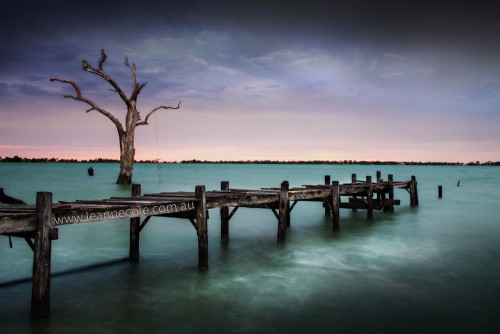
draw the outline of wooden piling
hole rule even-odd
[[[205,186],[199,186],[201,185],[195,187],[195,199],[197,200],[196,207],[196,214],[195,218],[198,237],[198,249],[199,265],[199,269],[208,269],[208,242],[207,219],[207,214],[206,197]]]
[[[442,198],[443,189],[442,185],[439,185],[438,188],[438,198]]]
[[[367,203],[368,207],[367,208],[367,219],[372,220],[373,218],[373,189],[372,180],[371,176],[366,176],[367,192]]]
[[[279,212],[277,240],[277,244],[284,244],[286,239],[287,219],[289,216],[289,205],[288,207],[289,200],[289,196],[288,192],[289,188],[289,183],[285,180],[281,185],[281,189],[279,199]]]
[[[388,175],[389,191],[389,199],[391,202],[388,207],[388,211],[390,212],[394,212],[394,206],[392,202],[393,199],[394,201],[394,194],[393,175],[391,174]]]
[[[355,173],[351,175],[351,183],[355,184],[357,181],[357,176]],[[353,213],[354,212],[358,210],[356,208],[352,208]],[[357,196],[352,196],[353,199],[357,198]]]
[[[221,241],[226,243],[229,239],[229,207],[225,206],[224,206],[220,208],[221,226]],[[221,191],[228,191],[229,189],[229,182],[227,181],[222,181],[221,184]]]
[[[418,206],[418,194],[416,177],[415,176],[411,176],[410,187],[410,205],[411,207],[415,207]]]
[[[140,217],[130,218],[130,242],[129,255],[129,259],[133,261],[139,261],[140,237]],[[136,197],[140,196],[141,192],[141,184],[132,184],[132,197]]]
[[[330,215],[331,214],[331,210],[329,201],[327,199],[323,204],[325,211],[325,217]],[[330,175],[325,175],[324,180],[326,185],[330,186],[331,182],[331,178]]]
[[[289,227],[291,222],[291,213],[290,202],[291,201],[287,200],[286,217],[286,223],[287,227]],[[287,184],[287,189],[289,189],[289,181],[282,181]]]
[[[381,171],[376,171],[376,183],[381,183],[382,181],[381,175]],[[378,191],[377,193],[377,197],[376,195],[377,200],[380,200],[381,199],[381,195]]]
[[[50,230],[52,222],[52,194],[47,192],[38,192],[36,198],[37,229],[35,233],[34,254],[32,291],[31,308],[31,317],[47,317],[50,313],[50,282],[51,260],[51,245]]]
[[[340,219],[340,201],[339,182],[337,181],[333,181],[332,184],[331,188],[332,196],[331,194],[332,203],[331,201],[332,211],[332,227],[333,231],[337,232],[340,231],[340,223],[339,225]]]

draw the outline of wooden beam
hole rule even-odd
[[[47,317],[50,313],[50,283],[51,261],[51,245],[50,230],[52,222],[52,194],[47,192],[38,192],[36,198],[37,228],[35,236],[34,251],[33,274],[31,309],[31,317]]]
[[[130,238],[129,255],[129,259],[133,261],[139,261],[140,234],[141,226],[140,217],[130,218]],[[132,197],[139,197],[141,193],[141,185],[137,184],[132,184]]]
[[[289,196],[288,198],[289,183],[285,180],[281,185],[281,189],[279,197],[279,209],[277,241],[278,244],[284,244],[286,240],[287,218],[288,214],[288,210]]]
[[[221,230],[221,241],[226,243],[229,239],[229,223],[230,219],[229,214],[229,207],[227,206],[223,206],[220,208]],[[221,184],[221,191],[228,191],[229,189],[229,182],[227,181],[222,181]]]
[[[207,219],[206,214],[207,210],[205,186],[195,186],[195,196],[198,201],[196,205],[196,225],[198,236],[198,256],[199,264],[198,262],[199,269],[204,270],[208,269],[208,242]]]
[[[332,183],[331,190],[332,194],[331,198],[332,216],[332,227],[333,231],[337,232],[340,231],[340,212],[339,207],[340,203],[339,188],[339,182],[337,181],[333,181]]]

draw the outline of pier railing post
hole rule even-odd
[[[281,183],[281,189],[279,197],[279,216],[278,223],[277,244],[284,244],[286,239],[287,219],[289,216],[289,205],[288,207],[289,199],[288,191],[289,189],[289,182],[285,181]]]
[[[351,176],[351,181],[354,185],[355,184],[357,180],[357,176],[354,172]],[[353,213],[354,212],[358,210],[356,208],[352,208]],[[358,196],[352,196],[353,200],[354,199]]]
[[[31,308],[31,317],[47,317],[50,313],[50,283],[51,261],[51,245],[50,230],[52,222],[52,194],[45,192],[38,192],[36,199],[37,227],[35,235],[33,273]]]
[[[225,206],[220,208],[221,230],[221,241],[226,243],[229,239],[229,207]],[[222,181],[221,184],[221,191],[228,191],[229,189],[229,182],[227,181]]]
[[[196,210],[196,223],[198,238],[198,249],[199,265],[199,269],[208,269],[208,239],[206,207],[206,199],[205,186],[195,186],[195,198],[197,199]]]
[[[339,186],[339,182],[337,181],[333,181],[331,187],[332,196],[331,194],[332,203],[331,201],[332,211],[332,225],[333,231],[337,231],[336,232],[340,231],[340,223],[339,225],[340,219],[340,201]]]
[[[388,211],[390,212],[394,212],[394,205],[392,201],[394,200],[394,194],[393,175],[391,174],[388,175],[389,189],[389,197],[390,203],[388,206]]]
[[[366,176],[367,196],[367,205],[368,203],[367,212],[367,219],[372,220],[373,218],[373,189],[372,180],[371,176]]]
[[[410,187],[410,205],[411,207],[415,207],[418,206],[418,198],[417,183],[416,178],[415,176],[411,176]]]
[[[330,202],[328,199],[324,201],[323,204],[325,211],[325,217],[330,215],[331,213]],[[325,175],[324,181],[325,179],[325,185],[331,186],[330,185],[331,183],[331,179],[330,175]]]
[[[139,260],[140,248],[140,217],[130,218],[130,238],[129,259],[137,262]],[[141,192],[141,184],[132,184],[132,197],[136,197],[140,196]]]

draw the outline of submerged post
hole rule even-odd
[[[206,209],[206,199],[205,186],[195,186],[195,198],[197,199],[196,210],[196,225],[198,237],[198,249],[199,265],[199,269],[208,269],[208,238]]]
[[[354,172],[351,176],[351,181],[354,185],[357,181],[357,176]],[[356,208],[352,208],[353,213],[354,212],[358,210]],[[356,196],[352,196],[353,199],[358,197]]]
[[[442,185],[439,185],[438,188],[438,198],[442,198],[443,189]]]
[[[137,262],[139,259],[140,237],[140,217],[130,218],[130,238],[129,259]],[[132,197],[136,197],[140,196],[141,192],[141,184],[132,184]]]
[[[225,206],[220,208],[221,230],[221,241],[226,243],[229,239],[229,207]],[[228,191],[229,189],[229,182],[227,181],[222,181],[221,184],[221,191]]]
[[[31,317],[47,317],[50,313],[50,283],[51,261],[51,245],[50,230],[52,222],[52,194],[47,192],[38,192],[36,199],[37,227],[35,237],[33,271],[32,293],[31,306]]]
[[[331,204],[332,208],[332,225],[333,231],[337,232],[340,231],[340,214],[339,216],[340,210],[340,203],[339,186],[339,182],[337,181],[333,181],[332,183],[331,190],[332,194],[331,198],[332,200]]]
[[[372,180],[371,176],[366,176],[367,192],[367,203],[368,207],[367,208],[367,219],[372,220],[373,218],[373,189]]]
[[[325,200],[323,203],[323,204],[325,211],[325,217],[329,215],[330,215],[331,211],[330,204],[328,200]],[[325,179],[325,185],[326,185],[330,186],[331,180],[331,179],[330,175],[325,175],[324,181]]]
[[[410,204],[413,208],[414,207],[418,206],[418,198],[417,183],[416,178],[415,176],[411,176],[410,187]]]
[[[289,218],[289,206],[288,208],[289,199],[288,192],[289,188],[289,184],[286,180],[281,183],[281,189],[279,197],[279,216],[278,223],[277,244],[284,244],[286,239],[287,219],[287,215]]]

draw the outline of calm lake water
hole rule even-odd
[[[408,192],[399,189],[394,195],[402,201],[393,214],[375,211],[374,221],[366,221],[366,211],[341,210],[341,233],[334,233],[320,203],[298,203],[291,215],[291,223],[285,247],[276,247],[277,220],[271,210],[239,209],[230,223],[230,243],[221,245],[219,211],[211,209],[209,223],[209,271],[200,273],[197,268],[197,238],[195,230],[187,220],[153,217],[141,233],[141,259],[136,265],[127,261],[52,278],[50,319],[31,321],[30,316],[31,282],[0,287],[0,333],[137,333],[367,333],[500,333],[500,285],[500,168],[479,166],[237,165],[160,165],[136,164],[133,182],[142,184],[143,193],[165,191],[194,190],[195,185],[204,184],[208,190],[220,189],[220,181],[228,180],[233,188],[278,187],[282,180],[289,180],[291,186],[323,183],[324,175],[331,175],[333,180],[349,182],[353,172],[361,179],[381,169],[384,180],[391,173],[396,180],[408,180],[412,174],[417,177],[420,207],[410,209]],[[118,164],[94,164],[95,177],[87,177],[88,164],[28,164],[0,163],[0,186],[10,195],[34,204],[36,191],[51,191],[55,200],[96,199],[130,195],[130,187],[114,185],[118,170]],[[109,221],[59,227],[59,239],[53,242],[52,272],[56,272],[128,256],[128,220]],[[0,283],[31,276],[33,254],[23,239],[13,239],[14,247],[10,249],[7,237],[0,237]],[[444,187],[443,198],[438,200],[437,185]]]

